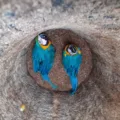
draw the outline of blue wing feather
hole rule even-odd
[[[40,65],[40,70],[41,74],[49,74],[49,72],[51,69],[53,65],[55,53],[54,51],[55,51],[52,45],[51,45],[48,50],[44,51],[45,52],[42,58],[42,63]],[[43,54],[43,53],[42,52],[42,54]]]
[[[32,54],[33,66],[34,72],[36,72],[40,71],[42,73],[40,74],[45,74],[46,73],[47,75],[52,67],[54,61],[55,51],[53,46],[51,45],[48,50],[44,50],[39,47],[35,45],[33,49]]]
[[[48,49],[44,50],[39,46],[36,44],[35,45],[32,52],[33,67],[34,72],[38,72],[39,71],[43,80],[48,81],[48,83],[53,87],[51,88],[55,89],[58,87],[52,83],[48,75],[53,65],[55,53],[55,49],[54,49],[53,45],[50,45]]]
[[[70,82],[72,86],[72,89],[70,93],[71,93],[72,96],[77,90],[78,85],[78,81],[77,77],[70,77]]]
[[[78,54],[79,55],[73,56],[68,56],[64,57],[63,55],[63,63],[65,70],[69,76],[77,76],[79,70],[82,60],[82,56]]]
[[[34,46],[33,50],[32,51],[32,56],[33,68],[34,72],[38,72],[39,70],[39,66],[40,60],[38,54],[38,50],[37,46]]]
[[[71,94],[74,94],[76,92],[78,85],[78,79],[77,78],[78,72],[80,68],[80,66],[82,62],[82,55],[78,54],[74,56],[68,56],[70,55],[64,56],[64,52],[63,54],[63,62],[62,60],[64,67],[64,68],[66,72],[70,78],[70,82],[72,87]]]

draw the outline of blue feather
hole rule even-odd
[[[35,38],[36,40],[36,42],[33,48],[32,53],[32,58],[33,68],[34,72],[38,72],[40,73],[43,80],[48,82],[54,90],[55,89],[58,87],[52,83],[48,75],[53,65],[54,61],[55,54],[55,50],[52,44],[46,49],[43,49],[37,41],[37,38]]]
[[[39,65],[37,60],[35,58],[33,61],[33,68],[34,72],[38,72],[39,68],[39,66],[37,65]]]
[[[70,77],[70,82],[72,86],[72,89],[70,93],[71,93],[72,96],[77,90],[78,84],[78,79],[75,77]]]
[[[63,52],[63,57],[62,62],[64,66],[64,68],[70,79],[70,81],[72,88],[70,92],[72,96],[77,90],[78,84],[78,79],[77,78],[78,72],[80,68],[80,66],[82,62],[82,55],[78,53],[77,54],[72,56],[73,55],[67,55],[65,49]]]
[[[44,74],[41,74],[42,79],[46,81],[50,84],[53,89],[56,89],[58,87],[52,83],[48,75],[46,74],[42,75]]]

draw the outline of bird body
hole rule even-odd
[[[63,56],[62,61],[64,68],[70,79],[71,87],[72,85],[71,94],[74,94],[76,92],[78,85],[78,80],[77,76],[80,68],[80,66],[82,62],[82,57],[80,48],[76,47],[72,45],[67,45],[64,50],[63,52]]]
[[[54,90],[55,89],[58,87],[54,84],[53,84],[48,75],[53,65],[55,56],[55,49],[50,40],[47,39],[45,35],[41,35],[41,34],[35,38],[35,44],[32,51],[32,56],[33,68],[34,72],[40,72],[40,74],[43,80],[48,82],[51,86]]]

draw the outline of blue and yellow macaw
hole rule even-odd
[[[70,81],[72,88],[70,92],[71,96],[72,95],[77,91],[78,84],[78,80],[77,77],[79,69],[80,69],[80,66],[82,62],[82,56],[80,48],[75,46],[76,45],[69,44],[71,45],[68,45],[64,48],[62,57],[62,61],[64,68],[70,79]]]
[[[55,56],[55,49],[51,42],[45,34],[42,33],[40,34],[36,37],[35,38],[35,44],[32,51],[32,58],[33,68],[34,72],[40,72],[40,74],[43,80],[48,82],[54,90],[55,89],[58,87],[54,84],[53,84],[48,75],[53,65]]]

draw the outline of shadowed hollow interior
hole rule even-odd
[[[83,39],[78,35],[70,30],[60,29],[52,29],[50,30],[45,31],[45,33],[52,42],[56,50],[55,59],[55,61],[52,69],[51,70],[49,75],[53,83],[54,83],[59,86],[58,87],[57,91],[67,91],[71,89],[70,81],[69,78],[64,70],[62,63],[62,52],[65,46],[65,45],[70,44],[74,44],[81,48],[82,54],[82,63],[79,71],[78,78],[79,84],[88,78],[89,74],[90,74],[92,67],[92,57],[91,52],[85,39]],[[48,89],[52,90],[50,85],[46,82],[43,82],[39,73],[40,72],[35,73],[33,70],[32,65],[32,59],[31,54],[32,56],[32,50],[35,43],[35,40],[33,40],[29,46],[29,49],[27,55],[27,62],[28,70],[30,74],[37,83],[41,86]]]

